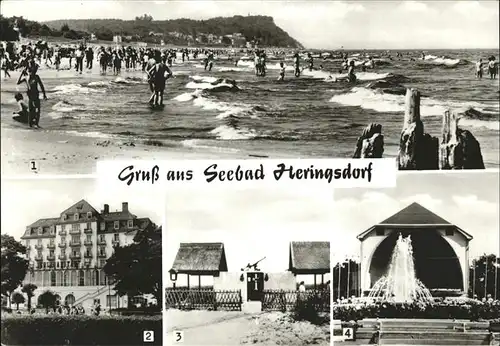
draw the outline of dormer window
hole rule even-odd
[[[74,215],[74,219],[76,222],[79,218],[79,215],[80,214],[76,213]]]
[[[50,234],[53,235],[55,234],[55,227],[54,226],[50,226]]]
[[[114,221],[114,228],[115,230],[119,229],[120,223],[119,225],[119,221]]]
[[[40,227],[38,229],[38,235],[42,235],[43,233],[43,229],[44,228]]]
[[[65,221],[67,220],[67,215],[65,214],[62,215],[62,220]]]
[[[103,231],[106,229],[106,225],[105,222],[101,222],[100,225],[100,230]]]
[[[87,212],[87,217],[88,219],[92,218],[92,212]]]
[[[128,225],[127,223],[128,228],[133,228],[133,220],[128,220]]]

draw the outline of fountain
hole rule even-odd
[[[430,292],[421,281],[417,279],[414,266],[413,250],[410,236],[403,238],[400,233],[392,254],[391,259],[387,273],[376,282],[367,297],[377,300],[398,303],[407,303],[418,302],[429,303],[433,302],[433,298]]]

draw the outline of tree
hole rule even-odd
[[[26,247],[16,241],[13,237],[3,233],[1,236],[1,294],[9,298],[13,291],[20,286],[25,277],[28,267],[29,261],[22,256],[26,254]],[[9,300],[9,308],[10,306],[10,298]]]
[[[161,227],[151,226],[137,233],[132,244],[123,247],[119,246],[115,247],[113,255],[107,261],[103,269],[107,276],[111,278],[115,283],[114,288],[120,296],[126,295],[131,295],[152,294],[156,299],[159,307],[161,306],[162,290],[162,245],[161,238],[162,234]]]
[[[495,286],[495,266],[498,266],[500,262],[500,258],[498,258],[493,254],[487,255],[485,254],[472,261],[470,268],[470,284],[469,291],[471,296],[477,295],[479,298],[485,297],[485,293],[494,295],[496,287],[497,293],[497,298],[500,297],[500,268],[498,268],[496,277],[497,281]]]
[[[48,313],[50,308],[54,308],[56,304],[57,300],[56,294],[49,290],[48,290],[44,292],[39,296],[39,303],[46,309],[46,313]]]
[[[19,310],[19,304],[21,304],[25,302],[25,298],[24,298],[23,294],[22,294],[18,292],[14,292],[11,298],[12,302],[12,303],[16,304],[16,309]]]
[[[65,32],[69,31],[70,29],[67,23],[66,23],[62,25],[60,31],[64,33]]]
[[[38,288],[36,285],[29,283],[24,285],[21,291],[27,295],[28,301],[28,310],[31,311],[31,300],[34,295],[34,291]]]

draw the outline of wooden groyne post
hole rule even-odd
[[[370,123],[363,131],[362,135],[358,138],[355,152],[352,158],[382,158],[384,150],[384,137],[382,134],[382,124]]]

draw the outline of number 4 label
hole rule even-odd
[[[143,331],[143,342],[154,342],[154,331]]]
[[[174,336],[174,342],[177,343],[183,343],[184,341],[184,335],[183,331],[175,331],[173,332]]]
[[[353,340],[354,338],[354,333],[353,328],[343,328],[342,331],[343,331],[342,333],[346,341],[347,340]]]

